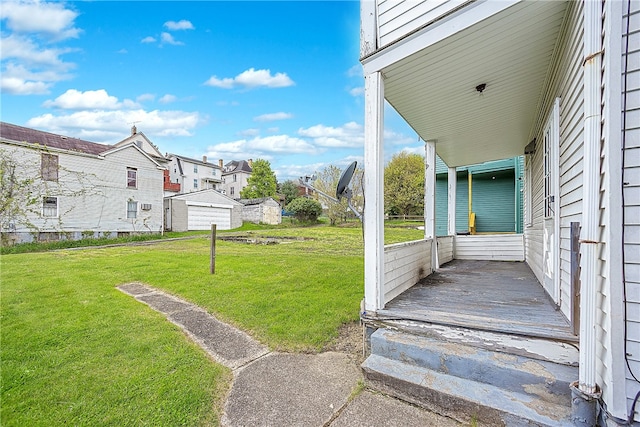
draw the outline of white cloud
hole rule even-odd
[[[181,20],[179,21],[168,21],[164,23],[164,27],[168,29],[169,30],[187,30],[194,29],[193,25],[190,21],[186,20]]]
[[[27,122],[27,126],[52,132],[81,138],[96,142],[111,143],[117,142],[129,135],[130,122],[137,122],[138,129],[144,132],[147,136],[155,137],[192,136],[192,131],[202,120],[197,112],[171,111],[161,111],[157,110],[147,111],[140,109],[134,110],[119,110],[107,111],[103,110],[79,111],[64,115],[45,114],[31,119]]]
[[[347,76],[352,77],[363,77],[363,68],[361,64],[357,64],[353,66],[347,71]]]
[[[154,94],[146,93],[144,94],[142,94],[135,98],[137,102],[142,102],[153,101],[155,100],[155,96]]]
[[[7,28],[14,32],[21,33],[28,33],[45,35],[54,40],[63,40],[69,38],[77,38],[81,30],[73,26],[75,18],[79,15],[77,12],[65,8],[65,4],[61,3],[49,3],[37,1],[4,1],[0,13],[0,19],[5,20]]]
[[[155,43],[156,41],[156,39],[155,38],[151,36],[147,36],[141,40],[141,43]]]
[[[185,43],[175,40],[171,34],[166,32],[162,32],[161,35],[161,44],[182,45]]]
[[[70,89],[53,100],[48,100],[42,105],[49,108],[54,107],[69,110],[94,109],[111,110],[126,108],[130,109],[135,108],[139,108],[139,105],[133,101],[126,99],[120,103],[117,97],[110,95],[103,89],[92,91],[86,91],[82,92],[75,89]]]
[[[123,54],[127,54],[128,53],[127,49],[123,48],[119,50],[115,53]]]
[[[293,114],[289,113],[282,112],[279,112],[275,113],[269,113],[254,117],[253,120],[257,122],[267,122],[280,120],[284,120],[293,118]]]
[[[318,150],[310,143],[302,139],[285,135],[275,135],[264,137],[256,137],[250,140],[246,139],[217,144],[209,147],[208,152],[212,158],[238,158],[242,157],[251,158],[271,158],[276,154],[280,155],[287,154],[303,154],[312,155],[317,154]]]
[[[260,131],[259,129],[255,128],[250,128],[248,129],[243,130],[239,132],[238,131],[238,135],[246,137],[256,136],[259,135]]]
[[[360,87],[356,87],[349,90],[349,94],[352,96],[357,97],[364,95],[364,87],[362,86]]]
[[[235,78],[220,78],[213,76],[204,83],[205,85],[217,87],[225,89],[230,89],[238,86],[250,89],[260,87],[276,88],[292,86],[296,83],[285,73],[277,73],[272,76],[270,70],[266,69],[255,70],[254,68],[250,68],[234,77]]]
[[[319,124],[306,129],[301,128],[297,131],[299,135],[312,138],[315,144],[322,147],[341,148],[359,148],[364,146],[364,133],[362,125],[353,122],[349,122],[340,127],[332,127]]]
[[[24,95],[47,94],[52,84],[41,81],[27,81],[18,77],[9,77],[3,74],[0,78],[0,90],[4,93],[16,95]]]
[[[61,3],[46,3],[35,1],[5,1],[0,8],[0,17],[3,22],[0,56],[2,61],[0,70],[1,78],[0,87],[3,93],[22,95],[46,94],[56,82],[71,78],[69,71],[74,68],[75,64],[63,61],[62,55],[76,50],[71,48],[57,46],[56,43],[66,39],[78,37],[81,30],[74,27],[74,21],[78,14],[67,8]]]
[[[267,132],[271,133],[275,133],[279,132],[279,127],[269,127],[267,130]]]
[[[166,104],[174,102],[178,99],[177,98],[175,95],[169,94],[164,94],[160,99],[159,97],[158,102],[162,104]]]

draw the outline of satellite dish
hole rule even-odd
[[[348,186],[353,176],[357,163],[357,161],[353,161],[342,173],[338,182],[336,190],[336,196],[338,200],[341,200],[346,194],[348,190]]]

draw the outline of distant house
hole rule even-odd
[[[179,193],[185,193],[194,192],[209,189],[221,190],[222,178],[222,159],[217,164],[208,162],[207,157],[203,155],[202,160],[194,159],[175,154],[166,154],[169,161],[169,181],[173,184],[180,184]]]
[[[249,222],[276,225],[282,223],[282,209],[280,203],[270,197],[265,198],[241,199],[238,201],[243,204],[242,215],[243,220]]]
[[[512,158],[456,168],[456,233],[482,234],[491,233],[523,233],[523,201],[522,197],[523,185],[524,161],[522,156]],[[436,217],[436,236],[448,236],[448,169],[446,165],[440,158],[436,156],[436,185],[435,189]],[[469,218],[473,218],[470,228]],[[471,203],[468,202],[471,195]]]
[[[165,229],[174,231],[210,230],[212,224],[216,224],[218,230],[228,230],[242,226],[242,204],[212,189],[185,193],[164,198],[165,222]]]
[[[112,146],[36,130],[2,122],[0,126],[0,150],[3,158],[11,168],[14,177],[3,184],[16,186],[10,194],[3,187],[3,198],[18,197],[17,210],[5,210],[2,214],[3,238],[17,243],[38,240],[76,239],[84,237],[109,236],[162,231],[162,183],[164,166],[149,155],[134,142],[127,142]],[[30,194],[20,194],[20,186]]]
[[[224,165],[222,173],[222,193],[234,199],[240,199],[240,193],[248,184],[248,179],[252,173],[252,159],[246,160],[232,161]]]

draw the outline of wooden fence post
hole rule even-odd
[[[216,224],[211,224],[211,240],[210,261],[210,274],[215,274],[215,262],[216,242],[216,228],[217,228]]]

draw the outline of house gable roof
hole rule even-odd
[[[194,164],[210,167],[214,168],[215,169],[220,169],[220,166],[218,164],[210,162],[204,162],[203,160],[199,160],[171,153],[168,153],[166,157],[170,159],[175,157],[178,162],[179,165],[181,160],[182,161],[187,162]]]
[[[153,158],[160,161],[168,161],[162,154],[159,150],[156,145],[152,143],[150,139],[142,132],[137,132],[135,133],[131,135],[119,142],[114,145],[117,147],[126,145],[130,143],[133,143]]]
[[[37,144],[48,147],[88,154],[98,155],[113,148],[113,146],[109,145],[95,143],[79,139],[28,128],[4,122],[0,122],[0,137],[7,140],[32,144]]]
[[[252,168],[247,161],[243,160],[238,161],[232,161],[226,164],[223,171],[223,175],[234,173],[243,172],[251,174],[252,172]]]

